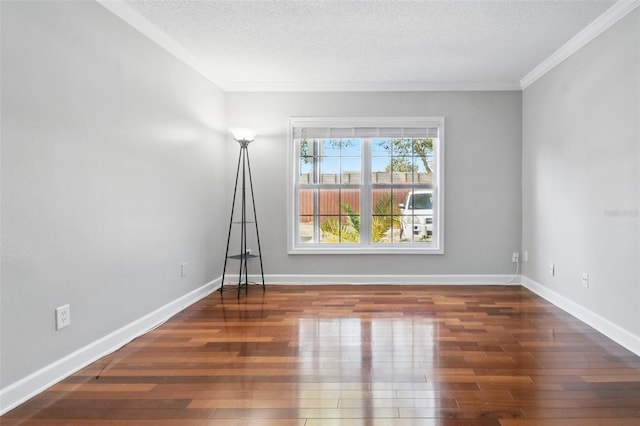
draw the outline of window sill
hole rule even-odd
[[[432,247],[428,248],[414,247],[391,246],[387,247],[348,247],[338,246],[319,247],[296,247],[288,249],[288,254],[293,255],[317,255],[315,254],[330,255],[336,254],[343,255],[360,255],[364,254],[375,255],[405,255],[409,254],[432,255],[440,255],[444,254],[444,249]]]

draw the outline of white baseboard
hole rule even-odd
[[[515,285],[520,285],[521,279],[519,275],[453,275],[449,274],[443,275],[343,275],[319,274],[272,274],[265,276],[265,284],[274,285],[285,284],[308,285],[362,285],[366,284],[379,285],[389,284],[396,285]],[[261,283],[260,275],[249,275],[249,281],[256,283]],[[234,284],[229,282],[225,284]]]
[[[14,383],[0,389],[0,415],[5,413],[93,362],[113,352],[138,337],[153,329],[190,305],[212,293],[219,287],[220,277],[212,281],[123,327],[54,362]]]
[[[604,335],[639,356],[640,356],[640,336],[634,334],[622,328],[603,317],[548,288],[540,284],[525,276],[522,276],[522,285],[526,288],[588,325],[595,329]]]

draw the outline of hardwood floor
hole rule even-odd
[[[21,425],[110,425],[198,426],[209,425],[271,425],[286,426],[353,425],[548,426],[640,425],[640,358],[522,287],[482,286],[271,286],[264,292],[256,286],[238,301],[235,291],[216,292],[182,312],[162,326],[137,339],[120,350],[82,370],[0,418],[2,426]]]

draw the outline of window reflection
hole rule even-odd
[[[299,398],[327,401],[332,406],[334,399],[338,410],[359,410],[358,418],[373,418],[388,410],[399,410],[408,416],[413,410],[419,411],[420,417],[439,416],[438,390],[429,383],[434,376],[436,360],[435,337],[436,325],[430,318],[305,318],[299,320],[298,347],[300,374],[317,377],[313,382],[300,383]]]

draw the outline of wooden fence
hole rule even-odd
[[[341,203],[348,203],[355,212],[359,212],[360,198],[359,192],[354,190],[348,190],[330,189],[328,190],[320,190],[319,195],[319,213],[323,216],[332,216],[345,215],[345,211],[341,207]],[[405,202],[406,196],[410,189],[405,188],[401,189],[377,189],[373,191],[373,206],[384,197],[391,197],[394,213],[398,214],[397,205]],[[299,196],[300,207],[299,212],[301,222],[309,222],[313,221],[313,207],[314,197],[313,190],[301,190]],[[385,214],[391,214],[393,211],[379,212]]]
[[[336,216],[345,214],[341,207],[341,203],[348,203],[354,211],[359,212],[360,196],[359,190],[337,189],[319,189],[319,214],[326,216]],[[411,183],[428,184],[432,183],[432,174],[428,173],[392,172],[378,172],[372,174],[372,180],[374,184],[387,184],[391,183],[404,184]],[[406,195],[411,190],[407,188],[373,189],[373,207],[381,199],[386,196],[392,198],[392,204],[397,215],[397,205],[405,202]],[[299,195],[299,213],[301,222],[313,222],[314,189],[302,189]],[[360,173],[346,172],[342,174],[342,183],[360,183]],[[320,180],[322,184],[340,183],[340,174],[322,174]],[[312,174],[300,175],[300,183],[312,183]],[[390,210],[384,214],[392,214]],[[411,182],[412,174],[415,181]]]

